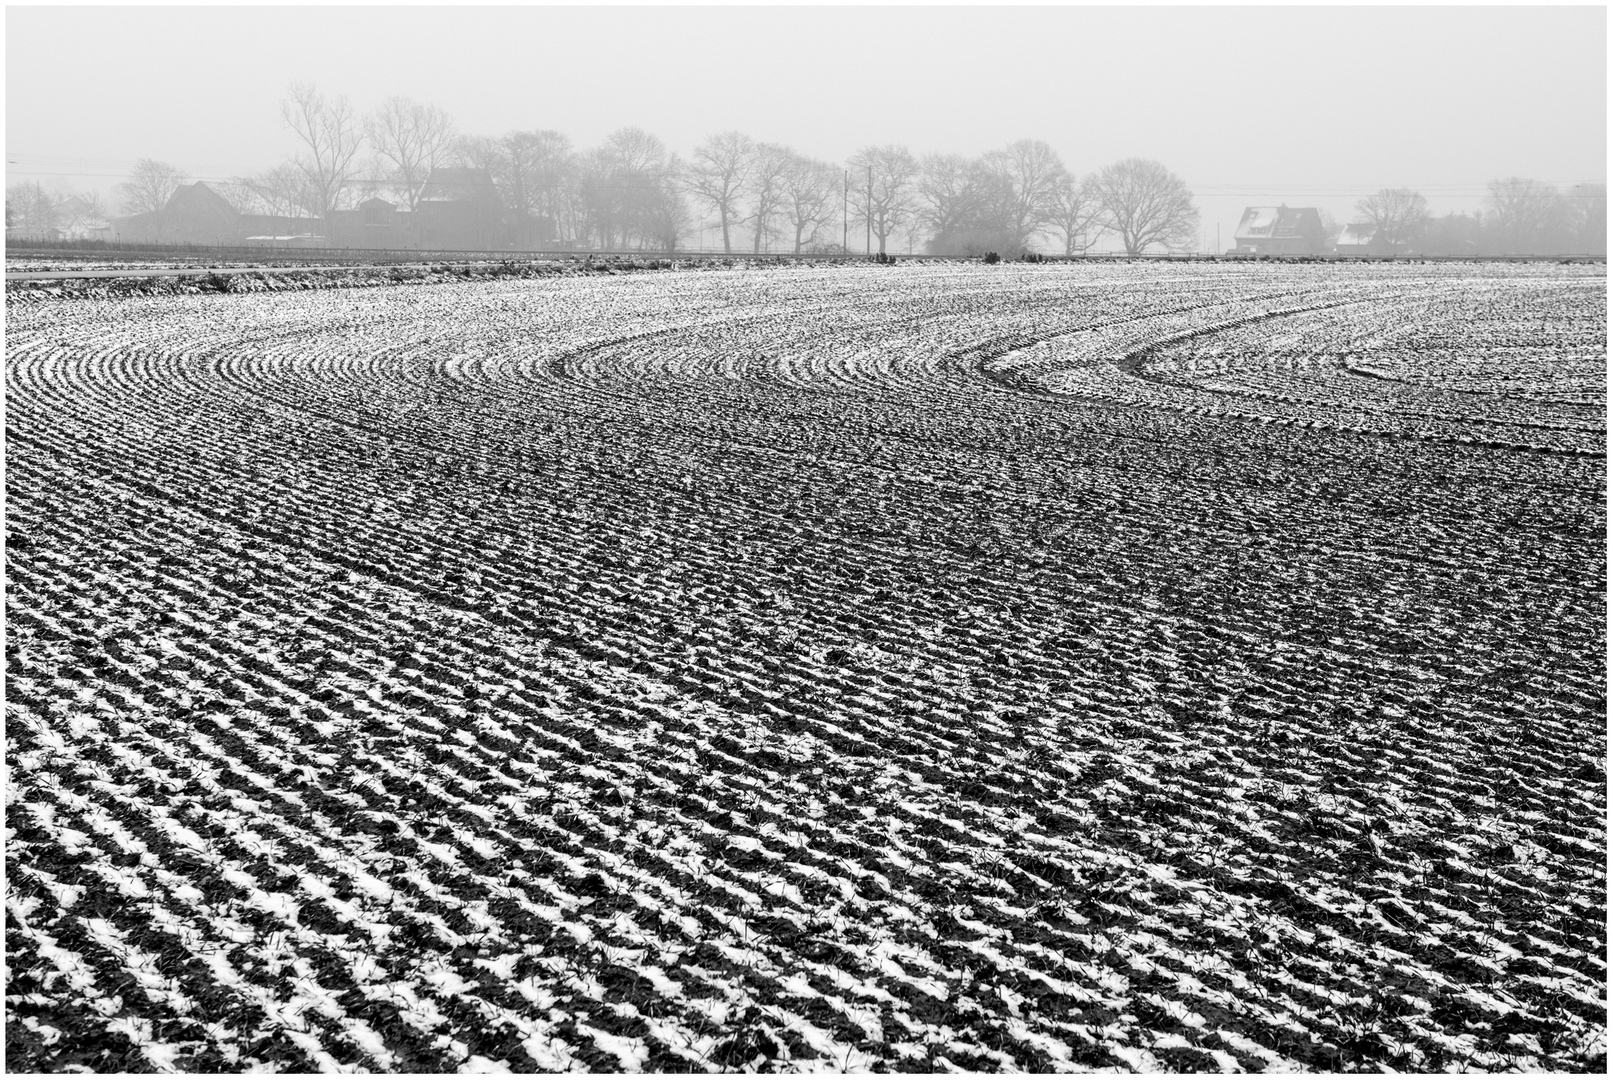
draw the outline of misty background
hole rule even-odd
[[[1315,207],[1332,228],[1361,219],[1360,202],[1385,188],[1419,193],[1430,216],[1494,212],[1497,181],[1529,179],[1523,201],[1557,206],[1577,187],[1606,182],[1606,11],[1604,7],[1273,8],[735,7],[443,8],[381,6],[341,8],[7,7],[7,210],[15,186],[36,183],[58,200],[76,192],[113,214],[128,213],[128,184],[142,162],[170,165],[177,178],[227,185],[292,166],[308,149],[283,109],[300,86],[331,108],[344,99],[360,128],[401,99],[445,117],[454,135],[439,164],[472,164],[514,133],[556,133],[579,159],[632,129],[657,141],[665,156],[692,167],[716,137],[731,132],[841,173],[876,147],[905,150],[919,165],[951,154],[959,164],[985,165],[1027,142],[1044,144],[1075,182],[1132,157],[1157,162],[1188,189],[1198,219],[1172,242],[1184,250],[1226,250],[1247,206]],[[363,145],[346,205],[375,193],[406,206],[420,188],[398,183],[396,162]],[[692,196],[686,246],[721,247],[721,208]],[[732,212],[730,243],[749,251],[753,237],[744,205]],[[1039,229],[1028,245],[1052,253],[1065,248],[1059,229]],[[896,231],[888,248],[902,254],[926,239]],[[1114,230],[1089,237],[1095,251],[1123,247]],[[792,250],[793,237],[772,235],[769,250]],[[841,240],[838,214],[821,239]],[[861,251],[861,218],[850,247]]]

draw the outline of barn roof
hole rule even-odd
[[[224,195],[203,181],[197,181],[190,184],[180,185],[173,193],[165,206],[165,210],[171,210],[188,205],[197,206],[209,206],[222,212],[239,213],[235,205]]]
[[[1234,235],[1235,240],[1257,239],[1296,238],[1306,236],[1307,225],[1313,222],[1315,228],[1320,229],[1320,218],[1316,208],[1290,208],[1286,206],[1272,207],[1247,207]]]
[[[63,200],[58,209],[60,213],[67,216],[82,215],[91,212],[91,206],[83,196],[74,194]]]
[[[489,170],[484,168],[460,167],[439,167],[432,170],[421,190],[418,202],[500,202]]]

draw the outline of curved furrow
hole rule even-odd
[[[1600,267],[906,265],[581,278],[15,305],[7,340],[8,759],[14,786],[8,859],[8,1017],[30,1033],[39,1062],[169,1068],[602,1069],[901,1067],[912,1069],[1595,1068],[1605,1032],[1603,474]]]

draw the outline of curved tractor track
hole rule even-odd
[[[1605,1065],[1605,277],[1600,267],[906,266],[690,274],[10,304],[7,346],[7,1038],[11,1068],[176,1069],[1189,1069],[1601,1070]]]

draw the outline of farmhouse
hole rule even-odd
[[[72,195],[61,202],[57,208],[57,216],[62,240],[97,240],[106,238],[110,231],[110,224],[97,206],[79,195]]]
[[[329,233],[331,244],[338,247],[382,249],[400,249],[416,247],[413,221],[415,214],[381,197],[372,197],[360,203],[355,209],[334,211],[329,216]]]
[[[92,240],[105,238],[109,226],[97,201],[75,194],[57,197],[38,184],[27,184],[18,192],[8,192],[6,210],[6,236],[8,240],[33,241]]]
[[[198,181],[178,188],[161,210],[116,218],[110,222],[111,238],[124,243],[141,242],[211,245],[241,244],[248,236],[300,234],[318,235],[323,232],[319,219],[286,215],[242,214],[226,196],[204,181]]]
[[[488,169],[465,167],[439,167],[432,169],[417,199],[415,215],[417,220],[420,246],[429,249],[486,249],[506,246],[505,208]]]
[[[215,189],[204,182],[198,181],[180,187],[169,200],[163,210],[168,228],[177,242],[204,243],[220,243],[236,239],[240,234],[241,214],[231,202]]]
[[[1234,254],[1304,256],[1324,254],[1326,237],[1318,210],[1314,208],[1291,208],[1282,205],[1277,207],[1247,207],[1234,234]]]
[[[1393,246],[1379,238],[1378,231],[1372,224],[1354,223],[1345,226],[1336,243],[1336,254],[1343,256],[1387,257],[1393,254]]]
[[[114,238],[120,241],[204,244],[220,244],[234,241],[244,234],[239,228],[241,214],[224,196],[205,182],[199,181],[178,187],[161,210],[117,218],[112,221]]]
[[[488,170],[473,168],[435,168],[420,191],[415,212],[381,197],[370,197],[351,209],[333,210],[324,218],[243,212],[221,190],[202,181],[180,186],[161,211],[120,217],[110,223],[111,238],[119,241],[212,245],[285,245],[295,239],[299,245],[381,249],[488,249],[508,246],[512,233],[511,215],[507,213]],[[553,225],[548,219],[522,220],[522,239],[541,241],[552,235]]]

